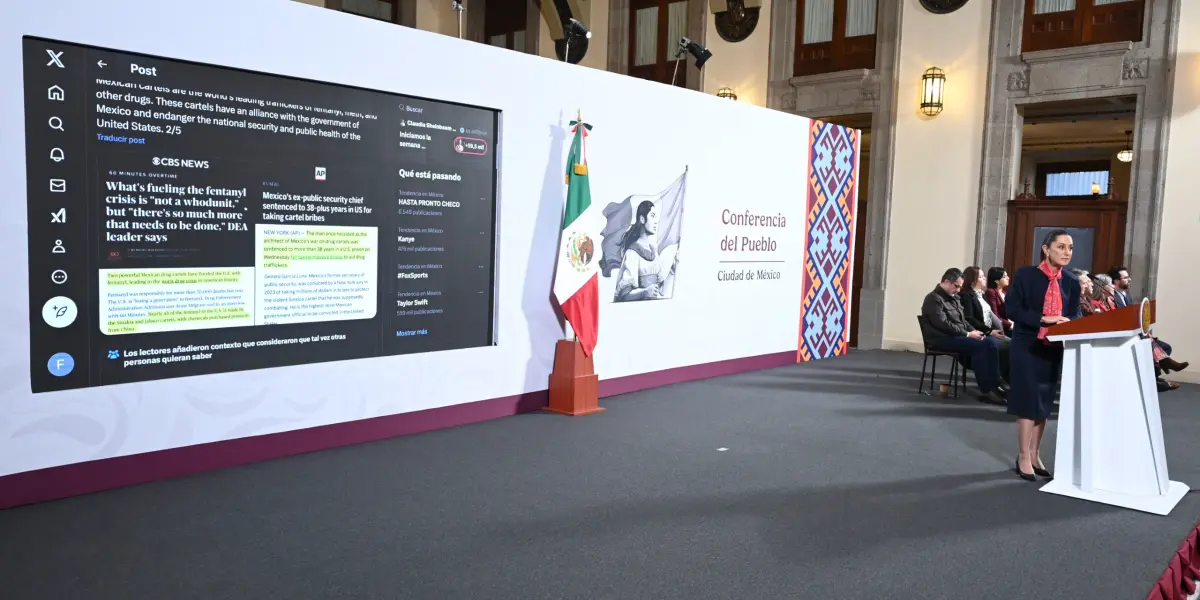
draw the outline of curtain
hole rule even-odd
[[[657,55],[658,7],[650,7],[637,10],[636,16],[636,31],[634,32],[635,48],[634,66],[652,65],[657,63]]]
[[[804,7],[803,20],[804,26],[802,44],[813,44],[829,42],[833,40],[833,24],[834,0],[804,0]]]
[[[514,40],[513,50],[520,52],[526,52],[525,41],[525,30],[520,30],[513,33]]]
[[[870,35],[875,34],[877,0],[847,0],[847,11],[845,36],[850,37]]]
[[[1035,0],[1033,14],[1042,14],[1058,12],[1074,11],[1076,7],[1076,0]]]
[[[679,43],[682,37],[688,37],[688,3],[684,1],[671,2],[668,7],[667,59],[672,61],[678,53]]]
[[[1098,6],[1116,4],[1126,2],[1130,2],[1134,0],[1095,0],[1093,5]]]
[[[1083,172],[1051,173],[1046,176],[1046,197],[1061,196],[1085,196],[1092,195],[1092,183],[1099,184],[1099,195],[1106,195],[1108,190],[1109,171],[1097,171],[1095,172]]]

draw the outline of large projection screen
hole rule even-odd
[[[287,365],[487,346],[492,344],[498,111],[488,109],[26,36],[23,41],[28,204],[31,385],[38,392]]]

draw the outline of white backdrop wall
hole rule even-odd
[[[570,141],[567,123],[578,109],[594,128],[587,144],[593,199],[602,207],[636,194],[658,194],[687,169],[679,265],[673,299],[650,302],[611,303],[611,282],[604,282],[596,370],[605,379],[727,359],[796,350],[800,315],[809,120],[670,87],[281,0],[57,0],[52,3],[12,2],[0,6],[0,172],[10,193],[0,198],[0,270],[11,286],[0,298],[0,329],[6,333],[0,352],[0,475],[72,463],[464,403],[545,389],[559,330],[549,297],[564,189],[564,162]],[[22,73],[22,35],[29,35],[501,109],[497,320],[497,347],[317,364],[163,380],[32,395],[29,378],[29,318]],[[722,223],[724,211],[785,217],[784,228],[737,226]],[[720,243],[726,236],[774,239],[775,251],[724,252]],[[780,279],[719,282],[718,271],[778,270]],[[784,262],[757,265],[717,261],[779,260]]]

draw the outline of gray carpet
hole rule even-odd
[[[1200,494],[1191,494],[1166,518],[1044,494],[1012,473],[1015,427],[1000,407],[915,394],[920,358],[912,354],[871,352],[825,361],[672,386],[606,399],[607,412],[579,419],[539,413],[263,463],[0,512],[0,582],[4,599],[277,598],[556,599],[978,598],[1143,599],[1198,516]],[[1161,396],[1172,478],[1200,488],[1200,390],[1186,387]],[[1053,424],[1045,458],[1052,460]]]

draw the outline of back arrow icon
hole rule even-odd
[[[105,67],[106,63],[102,60],[97,62],[98,66],[101,68]]]

